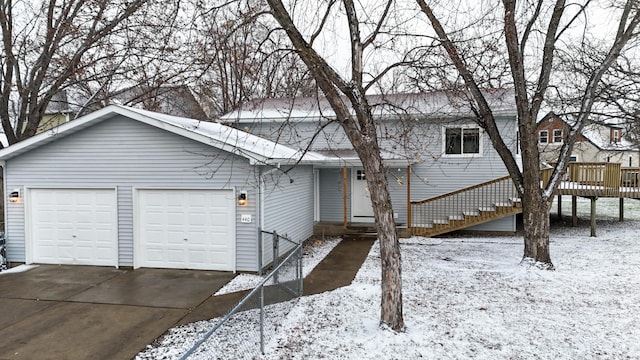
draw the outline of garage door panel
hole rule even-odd
[[[30,236],[29,245],[31,249],[32,261],[38,263],[96,265],[117,266],[117,207],[116,193],[114,189],[29,189],[30,219]]]
[[[235,258],[235,221],[234,223],[235,204],[232,191],[224,190],[138,190],[138,198],[136,252],[136,266],[149,267],[181,268],[215,270],[234,270]]]

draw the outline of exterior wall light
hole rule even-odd
[[[248,201],[247,192],[242,190],[238,196],[238,205],[241,206],[246,206]]]
[[[20,203],[21,201],[21,193],[20,189],[15,189],[9,193],[9,202],[12,203]]]

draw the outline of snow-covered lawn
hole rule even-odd
[[[330,238],[332,239],[320,240],[316,240],[312,243],[303,247],[303,277],[306,277],[315,267],[342,239],[336,238]],[[240,274],[213,295],[221,295],[247,289],[251,289],[257,286],[265,277],[252,274]]]
[[[617,199],[598,199],[598,238],[589,237],[588,219],[589,201],[579,201],[580,228],[571,228],[559,223],[552,225],[551,256],[557,271],[552,272],[519,266],[522,253],[522,236],[492,237],[468,237],[437,239],[414,238],[402,240],[404,314],[407,330],[401,334],[379,328],[380,276],[379,246],[375,245],[351,286],[322,294],[301,298],[284,319],[282,325],[268,344],[265,355],[258,359],[545,359],[640,359],[640,200],[626,200],[625,209],[626,222],[618,223]],[[176,346],[192,343],[208,324],[202,322],[176,329],[154,350],[156,354],[176,353]],[[223,355],[204,354],[196,358],[236,358],[245,354],[227,353]],[[141,354],[140,359],[149,359],[148,355]]]

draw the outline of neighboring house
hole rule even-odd
[[[377,119],[383,159],[386,164],[396,222],[401,226],[420,221],[415,218],[409,219],[409,202],[431,198],[508,175],[502,160],[492,146],[488,136],[474,121],[474,115],[468,97],[459,92],[438,91],[429,93],[381,95],[369,96],[369,103],[374,104],[373,113]],[[333,162],[315,165],[317,208],[315,220],[319,222],[341,222],[346,218],[348,222],[373,222],[373,211],[369,200],[365,174],[360,162],[328,103],[323,98],[295,98],[258,100],[222,117],[222,121],[243,130],[295,148],[306,149],[334,158]],[[497,125],[508,147],[518,157],[516,113],[513,91],[493,88],[484,92],[497,119]],[[515,216],[476,226],[472,230],[515,232]],[[443,220],[463,214],[442,214]]]
[[[209,117],[192,91],[186,86],[165,86],[144,91],[138,87],[126,89],[113,94],[107,99],[93,99],[97,102],[84,98],[81,93],[75,93],[71,88],[58,91],[51,100],[39,125],[37,133],[49,130],[72,120],[80,113],[86,113],[100,109],[109,104],[122,104],[170,115],[208,121]]]
[[[37,134],[54,128],[74,119],[79,107],[69,100],[67,90],[61,90],[56,93],[50,101],[40,122],[37,129]]]
[[[311,237],[313,229],[313,167],[307,162],[324,160],[322,156],[309,154],[301,156],[299,151],[219,124],[176,117],[113,105],[16,144],[0,151],[0,159],[5,167],[5,189],[16,196],[7,198],[5,215],[8,258],[10,262],[202,269],[236,271],[257,271],[272,261],[270,235],[261,244],[259,228],[275,230],[299,241]],[[286,181],[278,179],[286,168]],[[265,215],[262,209],[275,209]],[[297,167],[289,169],[298,160]]]
[[[624,167],[640,167],[640,150],[637,145],[628,140],[625,135],[625,127],[609,122],[593,122],[586,125],[575,143],[571,156],[571,161],[580,162],[612,162],[619,163]],[[570,128],[568,123],[553,113],[549,113],[537,125],[539,147],[541,160],[548,163],[557,162],[558,153],[568,134]]]
[[[163,86],[151,89],[145,90],[138,86],[124,90],[113,96],[108,102],[115,103],[115,102],[129,106],[141,108],[152,111],[170,115],[189,118],[206,121],[210,119],[202,105],[200,100],[188,86],[182,85],[177,86]]]

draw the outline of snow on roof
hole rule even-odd
[[[373,95],[367,96],[375,116],[383,117],[387,116],[420,115],[431,117],[467,117],[474,116],[473,103],[468,93],[459,91],[436,91],[432,92],[401,94]],[[255,121],[257,119],[264,121],[307,120],[314,121],[320,118],[334,118],[335,114],[325,97],[300,97],[296,98],[268,99],[256,100],[245,104],[239,109],[222,116],[221,120],[227,122]],[[515,97],[511,89],[490,89],[483,92],[494,114],[498,116],[516,116]]]
[[[247,158],[253,164],[273,164],[295,162],[305,163],[328,160],[324,156],[310,152],[305,153],[300,150],[294,149],[218,123],[213,123],[169,115],[118,105],[111,105],[76,120],[72,121],[1,150],[0,151],[0,160],[5,160],[11,158],[35,148],[114,116],[121,115],[192,139]]]
[[[604,133],[598,128],[606,125],[599,124],[590,124],[584,127],[582,134],[585,138],[599,149],[609,151],[635,151],[639,150],[637,146],[626,138],[621,137],[618,142],[612,142],[610,133],[607,131]]]
[[[304,153],[303,151],[291,148],[228,126],[218,123],[208,122],[153,112],[129,107],[119,106],[120,107],[152,119],[158,120],[176,127],[181,128],[193,133],[205,136],[212,141],[212,144],[216,144],[224,150],[236,153],[250,159],[265,163],[270,162],[269,160],[291,160],[305,162],[325,160],[325,157],[319,154],[311,152]]]

